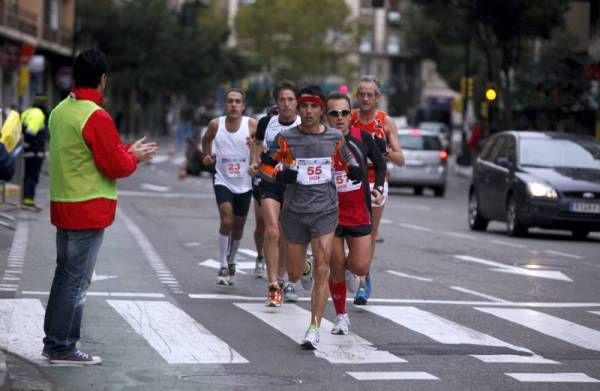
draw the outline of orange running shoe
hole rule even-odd
[[[283,292],[281,287],[277,284],[278,285],[270,285],[268,290],[267,297],[266,306],[269,307],[280,307],[282,303],[283,299]]]

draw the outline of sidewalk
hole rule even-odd
[[[9,391],[8,373],[5,354],[0,350],[0,391]]]

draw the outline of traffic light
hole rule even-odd
[[[497,92],[493,86],[492,85],[488,85],[485,91],[485,97],[487,101],[492,102],[496,100],[497,96]]]
[[[467,80],[466,92],[468,97],[472,97],[473,95],[473,78],[469,77]]]

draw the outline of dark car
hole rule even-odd
[[[490,137],[474,165],[472,181],[469,192],[469,227],[474,230],[485,230],[490,220],[506,221],[507,231],[510,236],[521,236],[526,234],[529,227],[570,230],[575,238],[582,239],[587,237],[590,231],[600,231],[600,142],[593,137],[555,132],[505,131]]]

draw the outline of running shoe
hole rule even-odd
[[[229,277],[227,283],[232,286],[233,285],[235,284],[236,264],[234,263],[229,263],[228,266],[228,273]]]
[[[227,267],[221,267],[219,270],[216,283],[219,285],[227,285],[228,283],[229,271]]]
[[[351,293],[355,293],[357,289],[359,284],[359,280],[358,276],[357,276],[348,270],[346,268],[345,273],[345,279],[346,287],[347,291]]]
[[[368,273],[365,278],[366,297],[368,299],[370,296],[372,289],[372,284],[371,282],[370,273]]]
[[[301,343],[302,348],[308,350],[315,350],[318,348],[319,340],[320,340],[319,329],[317,326],[311,324],[306,332],[305,336]]]
[[[355,295],[354,302],[355,305],[366,305],[368,300],[368,297],[366,293],[366,289],[365,285],[361,283]]]
[[[283,299],[282,294],[282,290],[280,286],[279,285],[275,286],[274,285],[270,285],[268,290],[267,297],[266,306],[269,307],[280,307],[282,303]]]
[[[98,356],[93,356],[89,354],[83,352],[77,349],[73,354],[64,357],[56,358],[50,357],[49,360],[50,364],[75,365],[97,365],[102,363],[102,358]]]
[[[335,319],[335,323],[331,331],[332,334],[343,335],[348,335],[349,331],[350,322],[347,314],[338,314]]]
[[[265,266],[264,257],[262,256],[257,256],[255,262],[254,274],[256,278],[264,278],[265,272]]]
[[[284,294],[284,301],[287,302],[297,302],[298,300],[298,296],[295,291],[295,286],[293,283],[287,282],[282,286],[284,286],[283,290]]]
[[[301,279],[301,284],[304,290],[308,291],[312,290],[313,285],[312,268],[313,262],[312,255],[308,254],[306,255],[305,262],[304,271],[302,276]]]

